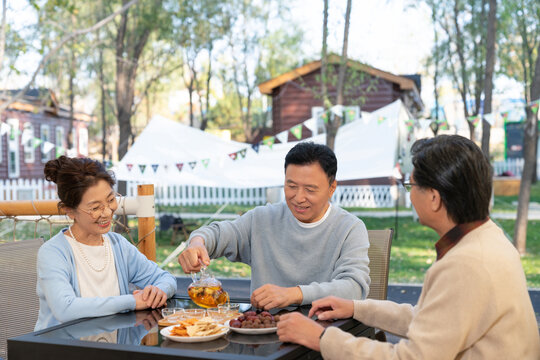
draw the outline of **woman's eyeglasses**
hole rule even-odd
[[[117,209],[118,202],[117,201],[117,197],[121,198],[122,196],[121,194],[117,193],[115,193],[113,198],[109,200],[108,204],[105,204],[101,203],[98,205],[96,205],[89,209],[84,209],[80,208],[79,211],[80,210],[86,213],[95,219],[99,218],[104,213],[105,209],[105,208],[109,208],[113,214],[116,209]]]

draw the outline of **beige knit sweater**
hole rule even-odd
[[[540,344],[539,331],[528,292],[519,254],[497,226],[490,220],[463,237],[442,259],[434,263],[426,274],[421,295],[416,306],[376,300],[354,301],[354,318],[370,326],[376,327],[406,338],[395,344],[379,342],[365,338],[357,338],[334,327],[328,328],[321,340],[321,353],[325,359],[525,359],[540,360]]]

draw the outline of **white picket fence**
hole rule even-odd
[[[199,186],[177,185],[155,184],[155,197],[157,205],[183,206],[233,204],[250,205],[254,206],[284,200],[283,188],[254,188],[244,189],[207,187]],[[332,199],[334,204],[344,207],[361,207],[370,208],[391,207],[395,205],[395,197],[392,193],[390,186],[382,185],[375,186],[338,186]],[[11,180],[0,180],[0,201],[21,200],[42,200],[57,199],[56,184],[40,179],[13,179]],[[126,196],[136,196],[138,182],[128,182]]]
[[[0,180],[0,201],[21,200],[46,200],[57,199],[56,185],[54,183],[46,181],[42,179],[10,179],[6,180]]]
[[[494,175],[498,176],[505,172],[512,172],[513,176],[520,177],[522,173],[524,164],[524,158],[510,158],[512,159],[507,159],[503,161],[496,161],[493,163]],[[537,163],[537,169],[540,169],[540,162]],[[537,172],[539,175],[540,173],[538,170]]]

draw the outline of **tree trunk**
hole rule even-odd
[[[127,152],[133,136],[131,123],[132,109],[134,104],[135,82],[138,66],[138,62],[149,37],[151,29],[149,28],[144,29],[139,36],[135,37],[131,34],[127,34],[128,12],[124,12],[122,16],[118,29],[116,40],[116,81],[115,88],[117,115],[120,133],[119,135],[118,160],[121,160]]]
[[[323,32],[321,60],[321,90],[323,107],[325,111],[328,107],[329,99],[328,101],[327,84],[327,49],[328,27],[328,0],[324,0],[323,25]]]
[[[497,22],[496,18],[497,4],[497,0],[490,0],[489,5],[488,26],[486,50],[486,64],[484,90],[484,114],[491,114],[492,112],[493,75],[495,62],[495,47]],[[490,148],[489,150],[491,125],[486,120],[482,119],[482,140],[481,147],[483,152],[489,160]]]
[[[103,66],[103,47],[100,47],[99,58],[99,76],[101,99],[101,112],[102,134],[102,159],[105,163],[107,152],[107,147],[106,149],[107,141],[107,137],[106,114],[106,110],[105,106],[106,104],[104,79]]]
[[[526,240],[528,220],[528,211],[532,180],[533,169],[536,157],[536,144],[537,140],[536,135],[537,121],[538,123],[537,115],[532,112],[530,106],[526,106],[526,112],[527,118],[524,131],[524,148],[523,152],[524,158],[524,165],[521,180],[518,201],[517,217],[515,226],[514,239],[514,244],[521,255],[526,254]],[[540,96],[540,43],[538,46],[533,80],[531,84],[530,95],[529,101],[537,100]]]
[[[352,0],[348,0],[345,17],[344,33],[341,58],[338,73],[337,95],[336,100],[336,105],[343,105],[345,75],[347,68],[348,34],[349,36],[350,17],[352,5]],[[335,138],[342,121],[343,115],[343,111],[341,116],[334,116],[333,119],[329,118],[328,121],[326,143],[333,151],[335,147]]]

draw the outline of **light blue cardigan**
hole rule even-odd
[[[112,246],[120,290],[120,296],[102,297],[81,297],[73,253],[70,245],[63,233],[68,229],[64,229],[40,247],[37,260],[37,294],[39,298],[40,306],[38,319],[34,330],[36,331],[78,318],[102,316],[135,309],[135,300],[129,289],[129,283],[141,288],[151,284],[163,290],[169,298],[174,295],[177,287],[175,277],[158,267],[156,263],[150,261],[134,246],[122,236],[113,232],[107,233]]]

